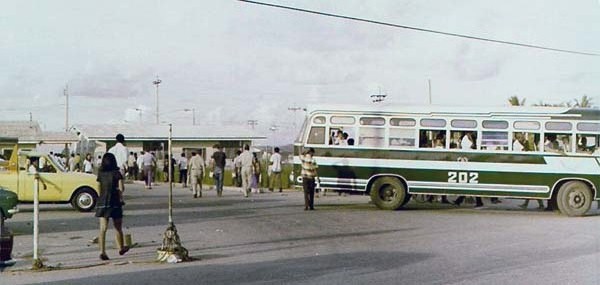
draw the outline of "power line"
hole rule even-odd
[[[596,53],[584,52],[569,50],[547,47],[537,45],[514,42],[480,37],[434,30],[384,22],[354,17],[311,10],[275,4],[246,0],[237,0],[243,2],[277,8],[325,16],[345,19],[349,20],[369,23],[373,24],[419,31],[450,36],[495,43],[538,49],[575,54],[593,56],[600,56],[600,54]]]

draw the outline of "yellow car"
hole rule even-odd
[[[17,194],[19,202],[33,202],[33,191],[35,172],[39,173],[41,181],[39,185],[39,199],[40,203],[70,203],[76,209],[82,212],[86,212],[91,211],[95,207],[98,197],[99,190],[95,175],[77,172],[68,172],[63,165],[52,157],[42,153],[28,152],[19,152],[18,159],[13,155],[8,164],[0,170],[0,187],[4,188]]]

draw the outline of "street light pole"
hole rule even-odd
[[[156,123],[158,126],[159,122],[159,85],[160,85],[162,81],[160,80],[158,76],[157,77],[155,81],[153,81],[153,83],[156,87]]]
[[[188,252],[182,245],[175,225],[173,221],[173,182],[171,178],[172,172],[172,158],[171,160],[172,152],[172,123],[169,124],[168,149],[168,172],[169,178],[168,215],[168,226],[163,235],[163,241],[161,246],[157,252],[157,260],[162,262],[175,263],[183,261],[189,261],[190,259]]]
[[[193,115],[193,124],[191,125],[195,125],[196,121],[195,116],[195,108],[190,109],[188,108],[182,110],[186,112],[187,112],[191,111]]]

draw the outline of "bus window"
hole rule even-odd
[[[519,130],[531,130],[536,131],[540,129],[541,127],[540,123],[536,121],[515,121],[513,125],[514,129]]]
[[[579,153],[585,153],[590,154],[596,150],[597,140],[597,135],[578,134],[576,138],[577,138],[577,147],[576,152]],[[578,127],[579,129],[579,124]]]
[[[445,148],[446,136],[445,130],[419,130],[419,148]]]
[[[343,128],[345,127],[330,127],[330,130],[329,145],[340,145],[342,146],[353,145],[351,144],[354,140],[354,128],[349,127]],[[348,141],[350,141],[350,142],[349,144]]]
[[[381,117],[363,117],[361,118],[360,119],[360,125],[383,126],[384,124],[385,126],[385,119]]]
[[[326,120],[324,116],[318,116],[314,118],[313,121],[314,124],[325,124]]]
[[[359,130],[359,136],[358,145],[362,146],[375,147],[381,147],[385,146],[385,129],[381,128],[361,127]]]
[[[307,142],[309,144],[324,144],[325,142],[325,127],[312,127],[310,131],[309,136]]]
[[[389,145],[392,147],[399,147],[404,146],[411,147],[415,147],[415,140],[416,142],[415,134],[415,130],[411,129],[403,129],[393,128],[389,130]]]
[[[512,150],[515,151],[537,151],[539,142],[540,135],[536,133],[518,132],[513,133],[513,137]]]
[[[583,122],[577,124],[577,129],[578,131],[589,132],[594,132],[599,133],[600,131],[600,123],[593,123]]]
[[[455,119],[451,121],[451,126],[454,128],[468,129],[472,129],[477,127],[477,121],[473,120]]]
[[[355,118],[350,116],[332,116],[330,119],[331,124],[342,125],[351,125],[355,124]]]
[[[508,132],[492,131],[483,131],[482,133],[481,150],[508,150],[508,146],[509,142],[508,137]]]
[[[390,125],[393,126],[409,127],[413,127],[416,125],[416,121],[414,119],[408,118],[394,118],[390,119]]]
[[[486,129],[507,129],[508,127],[508,123],[507,121],[493,120],[485,120],[482,122],[482,126]]]
[[[473,131],[451,131],[450,140],[450,149],[476,149],[476,145],[477,137],[476,133]]]
[[[545,133],[544,150],[545,152],[564,153],[568,153],[572,152],[571,135],[569,134]]]
[[[545,125],[546,130],[557,131],[570,131],[572,128],[572,124],[569,122],[546,122]]]
[[[438,127],[442,128],[446,126],[446,121],[443,119],[421,119],[421,121],[420,122],[422,127]]]

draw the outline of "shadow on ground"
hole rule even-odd
[[[326,275],[330,275],[334,278],[342,276],[347,280],[351,280],[353,275],[371,274],[386,271],[396,271],[403,267],[413,263],[417,263],[432,257],[428,254],[401,252],[358,252],[284,259],[280,260],[238,264],[218,265],[202,265],[200,260],[196,265],[182,267],[176,266],[166,269],[141,272],[89,277],[78,279],[64,280],[47,284],[131,284],[132,280],[137,284],[255,284],[277,284],[304,283],[328,283]]]

